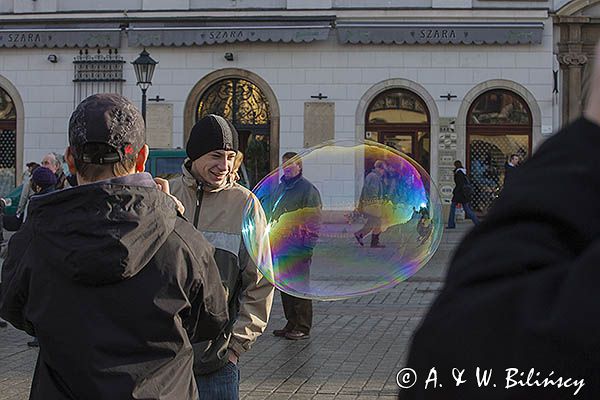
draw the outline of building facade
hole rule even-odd
[[[141,96],[131,63],[144,47],[158,63],[148,94],[148,142],[154,147],[182,147],[195,120],[208,113],[219,113],[232,120],[240,132],[250,178],[254,183],[278,165],[281,153],[299,151],[330,139],[375,140],[409,154],[429,172],[446,202],[451,198],[453,160],[465,161],[479,193],[473,206],[484,214],[503,178],[503,166],[507,156],[514,153],[525,157],[559,126],[561,94],[556,92],[554,43],[556,34],[564,35],[562,25],[573,21],[553,16],[554,8],[567,6],[549,1],[423,0],[360,1],[356,0],[175,0],[167,2],[156,0],[4,0],[0,5],[0,124],[3,134],[0,144],[0,167],[6,188],[18,182],[25,161],[39,160],[47,151],[65,151],[68,116],[80,100],[95,92],[114,91],[140,102]]]

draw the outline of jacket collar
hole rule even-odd
[[[299,174],[292,178],[288,179],[286,179],[285,175],[281,177],[281,181],[285,186],[287,188],[291,188],[293,187],[303,178],[302,173],[301,171]]]

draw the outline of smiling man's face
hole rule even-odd
[[[191,168],[192,175],[198,180],[202,181],[210,186],[217,188],[226,184],[228,177],[232,171],[236,154],[236,151],[224,150],[215,150],[204,155],[194,161]]]

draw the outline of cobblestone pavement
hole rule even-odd
[[[304,400],[347,400],[396,399],[397,393],[396,374],[402,368],[411,336],[441,286],[448,261],[455,246],[471,225],[463,222],[458,229],[445,233],[438,251],[429,264],[408,281],[377,294],[336,302],[314,302],[314,321],[310,339],[296,342],[274,337],[270,332],[285,325],[280,299],[277,293],[270,322],[266,332],[241,360],[241,398],[245,400],[281,400],[285,399]],[[12,328],[0,328],[0,400],[27,399],[37,352],[26,345],[29,336]]]

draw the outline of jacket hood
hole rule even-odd
[[[27,224],[32,224],[38,248],[50,264],[75,282],[96,286],[117,282],[133,276],[140,272],[163,244],[174,228],[177,216],[175,202],[156,188],[150,175],[142,173],[76,187],[32,198]]]
[[[192,175],[191,171],[191,167],[192,161],[187,157],[182,165],[182,169],[183,181],[186,186],[192,187],[196,190],[198,183],[197,179]],[[209,192],[219,192],[233,186],[235,182],[231,174],[229,178],[223,186],[217,187],[212,186],[202,181],[204,191]]]
[[[467,172],[465,168],[458,168],[455,170],[455,174],[457,172],[461,172],[466,175],[467,175]]]

